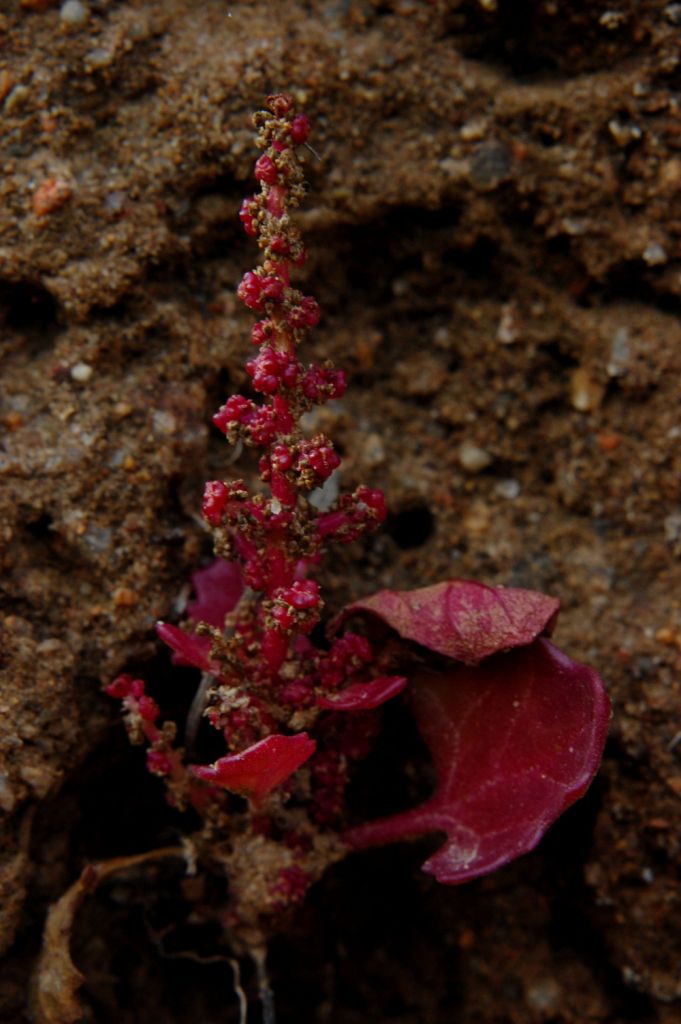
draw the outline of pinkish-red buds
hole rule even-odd
[[[309,119],[306,115],[301,113],[294,116],[290,124],[290,134],[292,142],[297,146],[305,144],[309,138],[311,127]]]
[[[299,305],[290,310],[287,316],[287,322],[292,329],[297,330],[314,327],[318,324],[321,316],[321,312],[318,304],[314,298],[305,295],[302,299]]]
[[[266,107],[276,118],[284,118],[293,108],[293,100],[288,94],[282,93],[267,95],[265,102]]]
[[[148,695],[144,694],[139,697],[138,704],[138,710],[141,717],[148,722],[155,722],[158,718],[160,714],[160,710],[155,700]]]
[[[273,326],[271,320],[262,320],[255,323],[251,329],[251,342],[257,346],[261,346],[270,340],[272,336]]]
[[[126,673],[119,676],[104,687],[104,691],[111,697],[119,699],[123,699],[130,696],[133,690],[134,679],[131,675]]]
[[[237,290],[237,294],[247,307],[254,310],[258,310],[262,308],[262,286],[260,277],[250,270],[244,274]]]
[[[257,234],[254,218],[258,208],[254,197],[243,199],[239,212],[239,217],[246,233],[254,238]]]
[[[210,481],[205,483],[202,507],[202,513],[207,522],[211,525],[216,526],[220,525],[223,512],[229,500],[229,490],[226,484],[221,481]]]
[[[290,243],[282,236],[276,236],[271,240],[270,245],[271,250],[275,255],[282,256],[287,256],[290,252]]]
[[[309,439],[303,439],[299,445],[299,453],[297,463],[297,468],[299,472],[309,466],[320,481],[326,480],[340,464],[341,460],[330,441],[322,435]]]
[[[346,375],[343,370],[330,369],[313,365],[304,375],[301,382],[302,390],[305,397],[316,404],[320,404],[326,401],[340,398],[345,392],[347,385]]]
[[[270,185],[276,184],[278,175],[277,169],[275,164],[271,158],[266,154],[262,154],[257,160],[255,166],[255,176],[257,180],[265,184]]]
[[[170,775],[172,768],[172,762],[170,757],[165,751],[161,751],[150,749],[147,753],[146,762],[148,771],[153,774],[163,777]]]
[[[295,386],[299,377],[300,367],[298,361],[292,356],[287,353],[267,347],[264,347],[257,356],[247,362],[246,369],[253,380],[253,388],[263,394],[273,394],[282,386],[289,389]]]
[[[252,417],[256,410],[254,402],[238,394],[231,396],[212,418],[213,422],[223,433],[227,433],[231,425],[241,423]]]

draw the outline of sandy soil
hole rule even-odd
[[[1,545],[0,836],[0,1020],[21,1022],[46,910],[90,859],[137,852],[177,836],[182,824],[165,808],[99,686],[130,665],[159,680],[168,670],[151,628],[155,619],[179,614],[190,570],[209,558],[210,540],[197,514],[203,479],[230,474],[229,452],[209,424],[212,410],[242,382],[249,318],[235,303],[234,287],[255,256],[235,217],[254,159],[248,113],[273,89],[289,89],[315,122],[309,201],[300,218],[311,256],[303,277],[326,313],[308,357],[329,357],[351,372],[351,387],[341,404],[319,415],[344,452],[344,486],[366,481],[385,489],[392,513],[386,530],[337,556],[327,586],[330,609],[381,586],[414,587],[456,575],[547,590],[564,603],[557,640],[571,655],[598,666],[613,696],[615,715],[601,774],[588,796],[559,823],[536,853],[478,883],[447,890],[417,872],[426,847],[393,848],[349,860],[331,870],[269,956],[280,1021],[498,1024],[676,1022],[681,1012],[681,741],[681,329],[678,318],[681,289],[681,5],[653,0],[301,2],[92,0],[71,25],[51,0],[5,0],[0,15],[0,189]],[[79,915],[73,954],[87,978],[82,999],[92,1022],[230,1022],[239,1019],[229,967],[163,957],[159,935],[186,911],[188,894],[172,870],[104,886]],[[387,741],[373,768],[388,779],[392,753]],[[183,681],[168,680],[173,699],[183,701]]]

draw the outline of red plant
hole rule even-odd
[[[225,754],[209,765],[193,765],[175,744],[177,729],[172,723],[159,724],[160,711],[141,681],[122,675],[106,689],[123,700],[132,741],[149,743],[148,768],[166,781],[170,801],[180,809],[191,803],[206,824],[194,843],[205,864],[217,863],[229,879],[229,905],[217,911],[224,925],[253,947],[282,911],[298,903],[326,865],[349,850],[432,832],[446,833],[446,845],[423,865],[442,882],[460,882],[490,871],[533,847],[554,819],[584,792],[598,767],[610,714],[607,698],[596,672],[565,657],[544,638],[555,622],[559,602],[542,594],[457,580],[406,593],[384,591],[350,605],[327,628],[327,643],[311,635],[322,619],[323,603],[316,575],[330,545],[352,541],[381,525],[386,513],[382,491],[364,486],[340,496],[331,508],[320,508],[319,491],[342,462],[326,435],[304,436],[300,418],[314,406],[344,395],[346,375],[329,364],[307,365],[298,359],[298,347],[321,317],[317,302],[291,285],[291,271],[305,262],[304,248],[289,215],[305,192],[297,149],[307,141],[310,124],[285,95],[274,95],[254,118],[262,153],[255,165],[260,191],[243,202],[240,215],[246,233],[258,240],[262,263],[242,278],[237,295],[260,316],[250,335],[258,351],[245,365],[256,397],[233,394],[214,416],[214,422],[232,444],[238,441],[258,451],[260,483],[252,492],[242,479],[207,483],[202,514],[214,533],[217,562],[194,575],[196,599],[189,607],[189,627],[159,623],[158,635],[172,649],[174,663],[195,666],[204,673],[184,740],[193,747],[201,716],[224,736]],[[418,808],[349,828],[344,794],[354,764],[368,753],[381,724],[380,706],[403,692],[431,753],[437,779],[433,795]],[[340,632],[349,617],[363,620],[362,632]]]

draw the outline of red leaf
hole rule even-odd
[[[199,778],[237,793],[247,795],[258,800],[282,783],[314,753],[317,744],[303,732],[293,735],[270,735],[240,753],[224,756],[210,766],[191,766],[192,772]]]
[[[369,710],[377,707],[401,692],[407,686],[407,678],[400,676],[382,676],[367,682],[356,683],[335,694],[331,697],[318,696],[316,700],[317,706],[327,709],[352,711],[353,710]]]
[[[203,621],[217,628],[223,628],[225,615],[234,609],[244,590],[240,567],[235,562],[228,562],[222,559],[216,559],[207,567],[193,573],[191,577],[196,595],[196,599],[187,605],[188,616],[196,622]]]
[[[556,599],[536,592],[515,588],[493,588],[476,581],[453,580],[410,591],[384,590],[347,606],[331,626],[334,631],[349,616],[358,612],[370,613],[392,628],[404,639],[413,641],[431,650],[470,665],[476,665],[491,655],[530,643],[543,633],[550,633],[559,609],[559,603]]]
[[[538,640],[529,647],[493,659],[478,668],[455,666],[444,672],[423,671],[412,681],[414,709],[419,729],[431,752],[438,780],[433,796],[417,808],[352,829],[344,837],[351,846],[362,848],[434,831],[446,832],[448,841],[422,867],[443,883],[458,883],[488,873],[534,847],[554,820],[585,792],[598,768],[606,736],[611,705],[596,671],[571,660],[546,640]]]
[[[159,621],[156,625],[157,636],[173,651],[172,662],[177,665],[197,667],[203,671],[216,674],[220,669],[210,661],[211,638],[187,633],[175,626]]]

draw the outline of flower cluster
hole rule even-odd
[[[242,278],[236,293],[247,307],[261,315],[250,334],[258,353],[245,364],[254,396],[232,394],[212,419],[231,444],[240,443],[258,451],[259,485],[251,491],[243,479],[206,482],[201,512],[214,533],[217,562],[194,577],[198,599],[189,609],[192,621],[188,631],[164,622],[157,626],[158,635],[172,649],[176,663],[195,666],[205,674],[199,711],[223,734],[228,752],[211,765],[189,765],[174,744],[177,729],[170,723],[158,727],[159,708],[144,692],[144,682],[123,675],[107,687],[109,694],[122,698],[131,740],[149,743],[148,768],[166,780],[171,801],[180,808],[189,803],[214,822],[230,806],[231,794],[245,795],[260,830],[270,793],[280,813],[282,798],[292,807],[304,804],[308,830],[342,826],[344,791],[352,761],[366,754],[377,727],[375,708],[405,688],[407,678],[384,671],[367,639],[351,632],[318,646],[309,637],[320,621],[323,603],[314,573],[330,543],[348,543],[377,528],[387,515],[382,491],[364,485],[340,496],[333,507],[320,511],[309,496],[336,472],[342,462],[331,440],[322,433],[307,437],[301,429],[301,417],[314,406],[343,397],[347,385],[345,373],[328,363],[307,365],[299,360],[298,349],[321,315],[317,301],[291,284],[292,270],[305,262],[305,251],[290,214],[305,193],[298,148],[306,142],[311,128],[306,115],[295,113],[290,98],[276,94],[254,118],[262,151],[254,171],[260,189],[241,204],[240,219],[247,234],[258,240],[261,264]],[[281,867],[274,883],[279,906],[294,877],[297,901],[303,879],[312,880],[316,873],[296,866],[296,872]],[[343,712],[347,721],[328,724],[332,712]],[[304,764],[307,775],[292,776]]]

